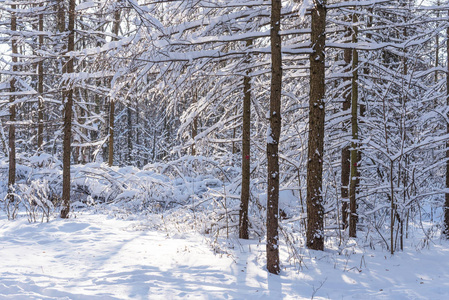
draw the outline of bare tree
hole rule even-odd
[[[445,193],[444,217],[444,223],[445,227],[444,232],[446,236],[446,238],[449,238],[449,193]],[[446,30],[446,34],[447,42],[446,40],[447,56],[447,64],[448,72],[446,75],[446,104],[449,108],[449,26]],[[446,149],[447,147],[446,154],[446,189],[449,189],[449,141],[447,141],[446,144]],[[449,135],[449,122],[446,126],[446,133],[448,133]],[[449,16],[449,12],[448,10],[448,14]]]
[[[351,166],[350,177],[350,187],[349,191],[350,203],[349,230],[349,237],[356,237],[356,225],[358,221],[356,197],[356,191],[359,174],[358,173],[358,165],[359,161],[358,148],[358,93],[358,53],[355,47],[352,51],[352,73],[351,96],[351,119],[352,137],[350,155],[350,162]],[[357,34],[358,30],[357,25],[353,25],[352,43],[357,44]],[[355,24],[358,22],[358,18],[356,14],[353,14],[353,23]]]
[[[249,75],[249,69],[243,79],[243,113],[242,136],[242,172],[241,195],[241,200],[239,216],[239,237],[243,239],[249,239],[248,226],[248,210],[250,194],[250,144],[251,112],[251,79]],[[246,44],[248,47],[252,45],[252,40],[248,40]],[[248,58],[245,62],[248,63]]]
[[[280,28],[281,12],[281,0],[273,0],[271,7],[271,29],[270,33],[271,43],[271,88],[270,99],[269,126],[267,136],[268,183],[267,200],[267,243],[266,247],[267,255],[267,268],[270,273],[280,274],[278,240],[279,240],[278,229],[278,222],[279,182],[279,157],[278,151],[281,127],[281,111],[282,65]]]
[[[341,157],[341,186],[342,208],[342,221],[343,229],[346,229],[348,225],[348,210],[349,194],[348,187],[349,189],[350,167],[350,148],[348,143],[342,150]],[[347,88],[343,94],[344,99],[342,107],[343,111],[349,112],[351,105],[351,89]],[[348,48],[344,50],[344,60],[346,67],[345,71],[348,72],[351,70],[352,50]],[[343,121],[343,132],[347,133],[348,129],[347,128],[349,125],[347,121]],[[352,31],[350,27],[348,27],[347,37],[350,36]],[[349,76],[345,78],[345,81],[351,82],[351,78]]]
[[[16,177],[16,145],[15,147],[16,139],[15,125],[16,117],[16,107],[15,102],[16,82],[15,73],[17,72],[18,54],[18,49],[16,40],[17,36],[14,34],[17,30],[17,18],[16,13],[17,5],[13,4],[11,6],[11,20],[10,27],[12,34],[11,40],[12,60],[12,76],[10,80],[10,90],[9,103],[10,101],[9,112],[10,116],[9,121],[9,165],[8,186],[10,193],[12,188],[15,183]],[[9,201],[14,203],[14,195],[9,194]]]
[[[313,51],[310,55],[309,59],[310,65],[310,87],[309,110],[309,127],[308,150],[307,177],[307,247],[316,250],[324,250],[324,210],[322,202],[323,155],[324,147],[324,132],[325,110],[324,95],[325,97],[325,38],[326,16],[326,4],[325,0],[315,0],[311,13],[312,18],[311,27],[311,40],[313,47]]]
[[[44,73],[43,58],[38,63],[38,94],[39,92],[38,99],[38,125],[37,142],[38,150],[41,151],[43,146],[43,137],[44,125],[43,121],[44,117],[44,101],[43,97],[44,87]],[[39,38],[38,36],[39,48],[41,49],[43,48],[44,40],[43,32],[44,30],[44,25],[43,12],[40,12],[38,22]],[[43,6],[43,2],[40,5],[41,9]]]
[[[115,129],[114,131],[115,117],[115,100],[112,98],[110,98],[109,115],[109,130],[108,153],[108,165],[111,166],[113,165],[114,147],[114,135]],[[113,29],[114,39],[118,39],[117,38],[119,32],[120,24],[120,11],[117,7],[114,13],[114,18]]]
[[[71,147],[72,127],[73,93],[73,89],[72,84],[68,78],[65,83],[63,92],[64,110],[64,127],[63,131],[64,135],[63,140],[63,193],[62,191],[63,208],[61,212],[61,218],[68,218],[70,210],[70,205],[71,177],[70,173],[71,169]],[[67,53],[75,50],[75,41],[74,37],[75,31],[75,19],[76,15],[75,6],[75,0],[69,0],[68,17],[68,26],[67,28],[68,32]],[[64,67],[63,73],[69,74],[74,72],[74,58],[70,56]],[[60,14],[63,15],[64,8],[60,6]],[[65,25],[60,24],[61,28]],[[64,19],[60,19],[61,23]],[[63,4],[61,0],[60,5]]]

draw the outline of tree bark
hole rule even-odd
[[[436,39],[435,43],[436,47],[435,52],[435,68],[437,68],[439,65],[439,48],[440,50],[439,41],[439,31],[436,35]],[[438,80],[438,72],[436,69],[435,73],[435,82],[439,81]],[[436,18],[438,19],[440,16],[440,12],[438,9],[436,12]],[[438,0],[437,1],[436,5],[439,6],[440,6],[440,1]]]
[[[269,126],[267,136],[268,183],[267,200],[267,242],[266,246],[267,258],[267,268],[270,273],[276,274],[280,274],[279,255],[278,242],[279,238],[278,233],[278,213],[279,191],[279,167],[278,146],[280,137],[281,125],[281,110],[282,67],[281,44],[281,38],[279,34],[280,29],[281,11],[281,0],[272,0],[271,11],[271,28],[270,32],[271,46],[271,72],[272,76],[271,80],[270,103]]]
[[[114,99],[110,98],[109,115],[109,128],[108,151],[108,164],[110,167],[113,165],[114,147],[114,138],[115,108],[115,103]],[[113,32],[114,36],[113,38],[114,40],[118,40],[117,36],[118,37],[120,25],[120,10],[117,8],[114,14]]]
[[[39,95],[38,102],[38,126],[37,141],[38,151],[42,151],[43,143],[43,134],[44,126],[43,122],[44,116],[44,101],[43,97],[44,87],[44,77],[43,62],[42,58],[38,63],[38,91]],[[43,12],[40,12],[39,16],[38,27],[39,32],[40,32],[38,40],[39,40],[39,48],[42,49],[44,41],[43,32],[44,28],[43,27],[44,24],[43,19]],[[44,4],[40,4],[41,9]]]
[[[355,47],[352,51],[352,82],[351,113],[352,137],[350,157],[351,164],[350,181],[350,188],[349,192],[350,200],[349,232],[349,237],[356,237],[356,226],[358,221],[356,197],[356,192],[359,174],[358,173],[358,165],[359,161],[358,148],[358,85],[358,53]],[[352,43],[357,43],[357,35],[358,29],[356,25],[353,28]],[[355,25],[358,21],[358,17],[354,13],[353,18],[353,22]]]
[[[446,75],[446,104],[448,108],[449,106],[449,26],[446,30],[446,34],[447,38],[446,45],[447,50],[446,54],[448,72]],[[444,233],[447,239],[449,239],[449,193],[445,193],[444,217],[444,222],[445,226]],[[446,189],[449,189],[449,141],[447,141],[446,144],[446,149],[447,147],[446,154]],[[449,124],[446,124],[446,130],[449,135]],[[448,10],[448,14],[449,16],[449,12]],[[449,118],[449,113],[448,116]]]
[[[16,174],[16,149],[15,145],[16,139],[15,129],[16,113],[15,97],[14,94],[16,91],[15,82],[16,84],[15,74],[18,68],[17,66],[18,58],[17,59],[18,51],[16,38],[17,24],[17,17],[15,11],[17,7],[14,3],[11,7],[12,12],[11,13],[11,33],[12,67],[12,73],[10,83],[10,90],[9,103],[10,101],[9,112],[10,116],[9,121],[9,161],[8,182],[9,202],[14,202],[14,197],[11,193],[15,184]]]
[[[197,154],[196,151],[196,146],[195,139],[198,133],[198,116],[196,116],[193,118],[191,135],[192,137],[192,141],[194,142],[191,147],[191,155],[194,156]],[[192,101],[194,105],[197,105],[198,99],[198,91],[199,90],[195,89],[192,96]],[[197,107],[196,110],[197,112]]]
[[[325,36],[326,14],[325,0],[321,1],[317,0],[311,12],[312,17],[311,30],[311,40],[313,47],[313,52],[310,56],[310,87],[309,110],[309,127],[308,150],[307,177],[307,229],[306,233],[307,243],[307,247],[314,250],[324,250],[324,210],[322,202],[322,183],[324,139],[325,103],[324,104],[325,88]]]
[[[71,178],[70,174],[71,166],[71,136],[72,124],[73,88],[69,80],[65,84],[63,93],[64,109],[64,126],[63,131],[64,135],[63,142],[63,192],[62,194],[63,208],[61,212],[61,218],[68,218],[70,210],[70,202]],[[69,0],[68,19],[68,33],[67,52],[74,51],[75,42],[74,38],[75,20],[75,0]],[[65,73],[69,74],[74,72],[74,62],[73,57],[69,57],[65,67]]]
[[[349,195],[348,187],[349,189],[350,167],[350,148],[348,144],[342,149],[341,158],[341,187],[342,209],[342,221],[343,229],[346,229],[348,225]],[[344,98],[343,107],[343,111],[349,111],[351,106],[351,97],[352,93],[350,88],[348,88],[343,96]],[[344,49],[344,59],[346,67],[345,72],[349,72],[351,70],[352,50],[350,49]],[[346,136],[348,130],[347,128],[349,125],[346,120],[343,124],[343,132]],[[351,36],[352,30],[349,26],[348,31],[347,37]],[[351,81],[351,77],[347,77],[344,81]]]
[[[241,201],[239,215],[239,237],[242,239],[249,239],[248,224],[248,213],[250,194],[250,139],[251,117],[251,79],[249,75],[250,70],[249,69],[243,79],[243,113],[242,136],[242,171],[241,194]],[[252,44],[252,40],[248,40],[245,46],[250,47]],[[245,61],[245,65],[249,65],[249,58]]]
[[[132,137],[133,133],[132,118],[131,101],[129,101],[127,109],[127,146],[128,150],[127,157],[127,163],[128,165],[132,165],[133,163],[133,150]]]

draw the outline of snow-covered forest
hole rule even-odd
[[[0,0],[0,247],[0,276],[0,297],[15,299],[129,299],[154,298],[248,299],[252,297],[306,299],[444,299],[449,293],[449,169],[449,4],[441,0],[424,1],[402,0],[166,0]]]

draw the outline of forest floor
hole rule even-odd
[[[419,247],[417,243],[406,242],[405,250],[392,256],[384,249],[349,247],[341,251],[331,250],[320,252],[305,250],[301,253],[303,267],[293,266],[288,260],[288,246],[281,246],[282,272],[279,276],[268,274],[264,268],[265,262],[264,244],[256,240],[226,240],[226,249],[217,254],[215,243],[220,243],[200,234],[172,232],[165,230],[155,230],[149,219],[131,220],[122,220],[102,214],[88,213],[78,213],[75,218],[65,220],[56,218],[47,223],[29,223],[25,215],[9,222],[4,214],[0,214],[0,299],[234,299],[445,299],[449,298],[449,242],[438,239],[431,241],[424,247]]]

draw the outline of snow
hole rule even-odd
[[[78,11],[84,10],[90,8],[91,8],[96,6],[95,2],[91,1],[87,1],[82,3],[81,3],[76,6],[75,10]]]
[[[423,248],[408,241],[404,252],[398,252],[393,256],[380,249],[362,248],[349,245],[340,251],[328,250],[321,252],[301,249],[302,265],[300,269],[287,261],[288,249],[284,244],[280,245],[282,269],[281,276],[271,275],[265,270],[265,244],[256,240],[240,240],[214,241],[206,235],[180,232],[155,226],[162,223],[160,216],[156,215],[136,220],[122,220],[103,214],[90,212],[78,213],[73,218],[66,220],[54,218],[48,223],[29,223],[24,216],[9,222],[3,212],[0,216],[0,273],[0,299],[179,299],[184,298],[203,299],[312,299],[357,299],[445,299],[449,291],[449,245],[447,241],[437,240]],[[222,251],[213,251],[215,243],[223,243]]]

